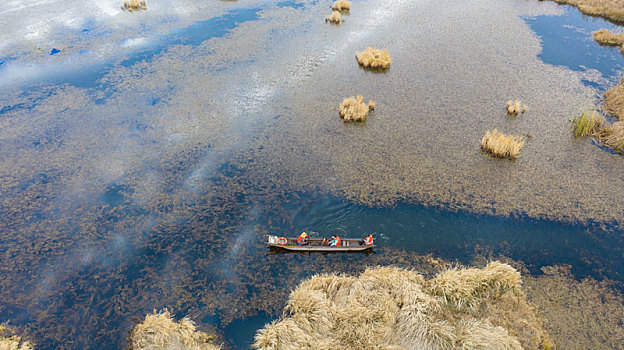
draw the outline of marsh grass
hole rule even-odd
[[[496,129],[492,131],[487,131],[481,142],[481,148],[485,151],[496,157],[503,158],[509,158],[514,159],[518,157],[524,144],[524,140],[521,136],[507,135],[500,132]]]
[[[590,136],[594,134],[601,129],[605,121],[605,119],[601,114],[596,111],[591,111],[589,112],[584,112],[579,116],[574,117],[572,121],[572,127],[575,137],[585,137]]]
[[[593,33],[593,39],[601,45],[614,46],[621,46],[624,42],[624,35],[622,34],[611,33],[610,31],[605,29],[600,30]]]
[[[339,11],[332,11],[332,15],[330,16],[326,16],[325,19],[326,22],[329,22],[333,24],[339,24],[341,21],[341,15]]]
[[[29,342],[24,340],[19,336],[14,334],[14,330],[6,325],[0,325],[0,350],[32,350],[34,349],[33,345]]]
[[[369,47],[364,51],[356,54],[356,58],[359,64],[360,65],[366,68],[377,69],[386,69],[390,66],[392,61],[390,56],[386,49],[382,50]]]
[[[552,0],[560,4],[568,4],[576,7],[583,13],[587,15],[594,16],[603,17],[617,23],[624,23],[624,3],[620,0]]]
[[[606,110],[610,115],[612,115],[620,120],[624,120],[624,77],[617,86],[607,90],[604,94]]]
[[[132,11],[147,10],[146,1],[144,0],[130,0],[128,1],[124,1],[122,8],[125,10],[132,12]]]
[[[146,316],[144,321],[135,326],[130,335],[128,349],[131,350],[164,350],[175,349],[198,350],[217,350],[221,348],[212,343],[213,338],[204,332],[197,330],[195,324],[187,317],[176,323],[167,309],[157,313],[156,311]]]
[[[338,0],[331,6],[332,10],[337,11],[346,12],[350,11],[351,2],[346,0]]]
[[[619,153],[624,153],[624,121],[619,121],[609,125],[605,126],[597,132],[595,134],[601,142],[601,143]]]
[[[361,95],[356,97],[351,97],[345,98],[339,107],[339,114],[342,119],[346,122],[350,121],[357,122],[362,122],[366,121],[368,112],[374,110],[375,104],[371,99],[366,105],[363,101],[363,97]]]
[[[509,100],[506,105],[507,109],[507,114],[512,116],[516,116],[520,113],[522,113],[526,112],[527,108],[526,106],[522,104],[520,100],[514,100],[516,101]]]
[[[529,348],[532,337],[540,344],[545,335],[532,309],[528,307],[524,295],[520,290],[520,277],[518,272],[510,266],[502,263],[491,263],[483,269],[451,269],[430,280],[413,271],[392,267],[380,267],[370,268],[357,277],[323,274],[304,281],[291,293],[282,318],[267,325],[256,333],[254,348],[265,350],[292,349],[513,349]],[[509,315],[506,322],[493,323],[501,320],[502,315]],[[522,338],[527,340],[524,344],[514,334],[522,334]],[[480,312],[465,312],[468,306]],[[508,299],[500,297],[512,294],[514,298]],[[493,308],[502,310],[497,314],[492,313]],[[508,329],[500,325],[504,323],[510,325]],[[523,334],[526,329],[531,329],[530,334]],[[461,310],[451,305],[462,305]]]

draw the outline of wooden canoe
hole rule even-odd
[[[299,245],[296,238],[286,238],[286,244],[280,244],[284,241],[279,239],[282,237],[273,235],[268,235],[268,245],[272,248],[303,252],[364,252],[373,249],[377,245],[367,245],[361,244],[363,238],[341,238],[341,246],[333,246],[322,245],[323,239],[321,238],[309,238],[307,245]]]

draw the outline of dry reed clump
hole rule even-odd
[[[579,116],[575,117],[572,121],[572,126],[575,137],[585,137],[593,135],[601,129],[605,121],[605,119],[601,114],[596,111],[589,112],[584,112]]]
[[[374,110],[376,104],[371,100],[369,100],[368,104],[363,103],[363,96],[358,96],[356,97],[349,97],[343,100],[339,108],[339,114],[342,119],[346,122],[350,121],[357,122],[362,122],[366,121],[368,112]]]
[[[5,325],[0,325],[0,350],[32,350],[34,349],[33,345],[29,342],[24,340],[18,336],[13,334],[13,330]]]
[[[217,350],[221,348],[211,343],[213,338],[206,333],[196,330],[195,324],[188,318],[184,318],[179,322],[175,322],[172,318],[168,310],[164,311],[147,315],[142,323],[137,324],[130,334],[128,350],[162,350],[175,349],[198,350]]]
[[[428,283],[428,288],[432,294],[443,298],[444,302],[459,310],[468,309],[473,309],[482,302],[482,298],[488,298],[501,295],[508,291],[518,292],[520,287],[521,282],[520,273],[508,264],[497,262],[492,262],[482,269],[474,268],[469,269],[451,268],[441,273]]]
[[[609,114],[614,116],[620,120],[624,120],[624,77],[618,85],[608,90],[604,93],[605,99],[605,103],[606,109]]]
[[[346,12],[350,11],[351,2],[346,0],[338,0],[331,6],[332,10],[337,11]]]
[[[341,15],[339,11],[332,11],[332,15],[330,16],[326,16],[325,21],[334,24],[339,24],[341,21]]]
[[[386,50],[376,49],[369,47],[364,51],[356,54],[356,58],[359,64],[365,68],[380,69],[385,69],[390,66],[392,61],[390,56]]]
[[[516,101],[509,100],[506,105],[507,107],[507,114],[510,115],[516,116],[520,113],[524,113],[527,109],[526,105],[522,105],[520,100],[514,100]]]
[[[560,4],[568,4],[576,7],[583,13],[587,15],[603,17],[613,21],[621,23],[624,22],[624,2],[621,0],[553,0]]]
[[[624,153],[624,121],[619,121],[609,125],[605,126],[602,128],[595,134],[602,143],[606,146],[610,148],[619,153]]]
[[[495,157],[504,158],[508,157],[514,159],[518,157],[524,144],[523,137],[511,135],[506,135],[500,132],[496,128],[492,131],[487,131],[481,142],[481,148]]]
[[[619,34],[611,33],[610,31],[605,29],[601,29],[601,30],[594,32],[593,35],[594,40],[601,45],[614,46],[621,46],[624,42],[624,34]]]
[[[514,326],[506,329],[490,321],[491,309],[483,306],[492,303],[503,294],[512,294],[522,302],[527,303],[520,289],[520,276],[511,266],[499,263],[492,263],[483,269],[450,270],[429,281],[419,274],[409,270],[391,267],[369,268],[358,277],[334,275],[318,275],[302,282],[291,294],[286,307],[284,317],[267,325],[256,333],[254,348],[264,350],[291,349],[503,349],[522,349],[526,344],[513,335],[526,329],[539,330],[521,338],[541,340],[545,335],[539,323],[536,327],[527,327],[528,321],[523,324],[516,320],[536,320],[536,316],[523,314],[528,308],[517,308],[513,305],[499,306],[509,312],[521,311],[506,323]],[[449,307],[448,298],[464,306],[470,305],[483,311],[470,313]],[[488,293],[474,291],[483,285],[487,286]],[[446,285],[437,286],[440,282]]]
[[[147,9],[146,2],[145,0],[130,0],[128,1],[124,1],[122,9],[132,12],[132,11],[145,10]]]

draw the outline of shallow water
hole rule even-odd
[[[621,222],[622,158],[568,137],[567,113],[595,100],[607,80],[616,81],[602,53],[599,60],[584,57],[566,64],[545,54],[570,22],[587,33],[593,24],[566,12],[552,3],[501,0],[494,4],[484,1],[467,4],[402,1],[362,1],[339,27],[323,23],[330,2],[271,2],[198,4],[187,14],[178,6],[159,17],[157,4],[135,17],[117,14],[107,23],[85,21],[76,31],[86,28],[93,43],[52,33],[58,42],[74,42],[77,49],[55,44],[62,52],[40,58],[34,53],[13,57],[28,45],[13,50],[3,67],[14,64],[48,67],[61,63],[61,78],[39,71],[1,86],[0,106],[0,195],[1,315],[33,338],[40,348],[121,348],[135,318],[167,306],[178,316],[189,315],[204,329],[217,331],[228,347],[247,348],[257,327],[279,315],[289,292],[304,277],[320,272],[357,272],[370,265],[416,266],[421,253],[469,264],[476,254],[494,258],[500,255],[523,261],[534,274],[544,265],[570,264],[575,275],[624,281]],[[263,243],[266,234],[295,234],[304,229],[353,236],[375,231],[381,246],[375,254],[326,255],[270,254]],[[481,154],[477,146],[484,129],[494,127],[535,135],[518,162],[497,161]],[[343,95],[361,93],[378,100],[378,108],[365,125],[343,125],[334,111]],[[388,46],[394,60],[390,71],[380,75],[358,69],[352,54],[366,45]],[[530,104],[531,112],[514,120],[501,113],[507,99],[518,97]],[[74,68],[73,55],[86,55],[111,42],[117,46],[82,70]],[[554,65],[584,65],[602,72],[598,75]],[[562,19],[551,29],[540,29],[548,19]],[[151,44],[123,47],[145,36]],[[121,31],[122,24],[141,29],[137,34]],[[578,35],[569,40],[588,44],[587,37]],[[593,58],[603,48],[589,48]],[[589,79],[600,87],[582,85]],[[109,31],[111,39],[97,36]]]
[[[597,82],[587,80],[583,81],[604,91],[618,83],[624,70],[624,57],[618,47],[602,46],[593,40],[593,32],[603,29],[607,29],[613,32],[622,32],[622,28],[603,19],[584,15],[574,7],[565,5],[564,14],[555,16],[547,15],[528,17],[524,19],[535,33],[540,36],[542,43],[542,51],[538,57],[545,63],[565,66],[571,69],[580,71],[595,70],[600,72],[604,80]]]

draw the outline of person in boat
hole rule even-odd
[[[330,246],[340,246],[341,242],[341,240],[339,236],[337,236],[333,235],[331,240],[330,242]]]
[[[321,243],[322,246],[329,246],[330,242],[327,238],[323,238],[323,241]]]
[[[364,245],[371,246],[375,243],[374,242],[372,234],[368,234],[361,242],[360,240],[360,245]]]
[[[307,245],[308,243],[308,235],[305,231],[301,233],[297,239],[299,245]]]

